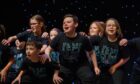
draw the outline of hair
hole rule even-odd
[[[39,43],[35,41],[28,41],[27,40],[26,47],[29,46],[33,46],[38,49],[41,49],[42,45]]]
[[[110,19],[107,19],[106,23],[110,20],[114,21],[117,28],[117,33],[116,34],[117,38],[121,39],[123,36],[120,25],[117,19],[113,18],[108,18]]]
[[[99,29],[99,30],[102,34],[100,35],[103,36],[105,27],[105,23],[101,21],[94,21],[90,24],[90,28],[93,23],[96,24]]]
[[[0,24],[0,42],[4,37],[5,39],[6,33],[5,29],[6,29],[4,25]]]
[[[57,28],[54,28],[49,31],[54,31],[58,32],[58,35],[61,31],[61,30]]]
[[[63,19],[67,18],[68,17],[74,18],[73,19],[73,21],[76,23],[80,22],[79,21],[77,16],[72,14],[66,14]]]
[[[30,20],[33,19],[37,20],[39,23],[40,25],[41,21],[43,25],[41,31],[44,32],[46,31],[45,21],[43,17],[42,16],[37,14],[37,15],[32,16],[30,19]]]

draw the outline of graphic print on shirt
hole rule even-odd
[[[103,45],[100,49],[97,45],[94,49],[96,53],[97,57],[97,58],[99,61],[99,63],[106,65],[110,65],[114,64],[117,60],[118,53],[118,49],[109,47],[107,45]]]
[[[23,61],[23,55],[24,57],[23,53],[19,53],[15,55],[14,56],[15,63],[12,65],[12,67],[16,72],[21,68]]]
[[[65,55],[64,59],[75,60],[76,62],[78,55],[79,57],[80,48],[81,50],[82,43],[78,42],[73,43],[67,42],[63,42],[62,45],[62,53],[65,54],[64,57]]]

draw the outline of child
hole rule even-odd
[[[44,52],[46,48],[48,43],[47,39],[43,38],[41,38],[41,36],[45,29],[45,25],[44,18],[40,15],[35,15],[31,17],[30,20],[30,26],[32,31],[31,32],[27,31],[22,32],[17,34],[17,35],[12,36],[7,39],[5,39],[1,42],[5,45],[11,45],[9,44],[17,39],[25,41],[31,41],[29,40],[34,41],[36,41],[42,43],[43,45],[40,51],[40,53],[44,53]]]
[[[98,43],[98,48],[96,48],[96,52],[98,61],[101,71],[101,73],[99,77],[99,84],[121,84],[123,75],[122,68],[121,66],[127,62],[129,58],[128,52],[125,47],[121,47],[119,46],[119,42],[122,38],[122,34],[121,31],[120,26],[117,20],[113,18],[109,18],[106,22],[105,35],[106,36],[104,36],[99,39],[92,39],[91,37],[92,44],[94,44]]]
[[[49,34],[51,35],[49,35],[50,37],[50,42],[61,32],[58,28],[55,28],[51,29],[51,30]],[[51,60],[55,61],[59,63],[59,52],[55,51],[52,51],[50,57],[51,55]]]
[[[58,84],[62,83],[63,84],[72,84],[72,81],[77,81],[78,79],[78,84],[93,84],[93,74],[90,67],[89,68],[89,64],[86,52],[88,52],[88,53],[92,60],[94,65],[93,64],[96,75],[100,73],[100,71],[97,64],[96,57],[95,53],[92,50],[91,44],[88,38],[84,36],[83,36],[76,32],[76,29],[78,25],[78,17],[74,15],[70,14],[68,14],[64,16],[63,23],[63,27],[64,33],[62,33],[55,37],[51,42],[51,43],[49,47],[47,47],[46,51],[45,51],[47,55],[50,55],[50,53],[53,49],[58,51],[60,55],[59,54],[60,66],[60,73],[59,73],[63,80],[64,81],[59,80],[57,76],[54,76],[53,81],[57,82]]]
[[[21,68],[22,64],[23,61],[25,57],[24,50],[25,42],[21,42],[18,40],[16,40],[15,43],[16,47],[11,47],[11,55],[9,56],[11,56],[10,60],[6,66],[1,70],[1,81],[5,83],[5,84],[9,84],[14,80],[18,73],[20,68]]]
[[[93,35],[97,36],[100,35],[98,36],[103,36],[104,32],[104,27],[105,29],[104,25],[105,25],[103,22],[99,21],[93,21],[90,26],[89,29],[89,36],[95,36]]]
[[[133,55],[136,55],[134,64],[133,65],[131,77],[130,84],[139,84],[140,80],[140,55],[139,57],[140,53],[140,37],[136,37],[138,38],[134,38],[130,40],[124,39],[120,42],[121,47],[122,46],[126,46],[127,44],[129,48],[133,50],[131,51],[135,54]]]
[[[24,61],[20,72],[16,79],[11,83],[13,84],[17,82],[20,83],[30,84],[28,83],[33,84],[52,84],[51,80],[52,76],[51,76],[52,74],[48,72],[52,71],[52,66],[55,69],[59,69],[59,66],[57,64],[50,62],[43,64],[40,61],[39,52],[41,48],[41,45],[38,43],[34,41],[28,41],[26,44],[26,55],[27,55],[25,60]]]

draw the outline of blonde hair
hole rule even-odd
[[[105,23],[101,21],[93,21],[90,25],[89,29],[90,29],[92,24],[97,24],[95,25],[99,28],[100,34],[99,32],[100,35],[98,36],[103,36],[105,27]]]

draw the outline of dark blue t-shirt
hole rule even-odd
[[[53,70],[59,69],[59,65],[55,62],[47,62],[43,64],[44,63],[38,62],[33,62],[27,58],[25,58],[25,61],[24,59],[23,64],[21,70],[24,70],[25,71],[24,75],[30,75],[28,76],[32,77],[36,79],[48,78],[53,74],[50,72],[53,72]]]
[[[115,41],[116,42],[111,42],[105,37],[96,37],[96,40],[95,37],[91,37],[90,39],[92,43],[92,44],[96,44],[97,45],[93,45],[94,51],[96,51],[96,55],[98,60],[99,65],[105,67],[109,67],[116,63],[122,58],[126,58],[130,56],[128,52],[129,50],[127,47],[119,46],[119,40]]]
[[[76,37],[72,38],[67,37],[64,33],[61,33],[55,37],[52,41],[50,45],[53,49],[58,51],[59,53],[60,66],[61,65],[62,65],[66,67],[74,67],[74,66],[76,67],[80,65],[83,65],[83,63],[87,63],[88,61],[88,60],[87,56],[86,51],[92,51],[92,48],[91,43],[87,37],[83,36],[78,33]]]
[[[25,31],[20,33],[19,33],[16,35],[19,40],[22,40],[27,42],[28,41],[34,41],[38,42],[43,45],[48,45],[48,40],[44,38],[41,38],[41,36],[36,36],[32,33],[34,32]]]
[[[23,49],[18,50],[16,47],[11,47],[11,56],[13,56],[14,60],[14,65],[13,63],[10,69],[10,72],[18,73],[22,65],[23,61],[25,58],[25,50]]]

